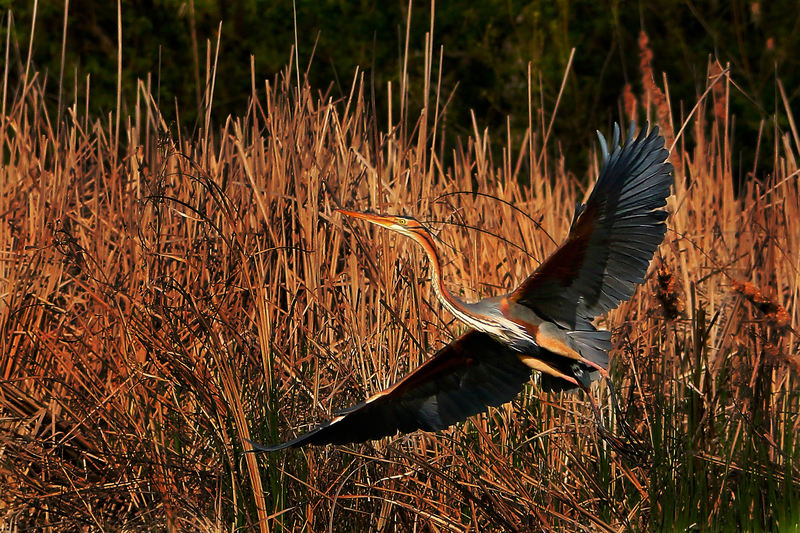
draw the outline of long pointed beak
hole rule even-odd
[[[358,218],[383,227],[389,228],[393,224],[392,217],[388,216],[373,214],[355,212],[341,209],[335,209],[334,211],[354,218]]]

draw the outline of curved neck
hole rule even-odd
[[[448,311],[455,316],[465,322],[470,323],[469,315],[463,303],[445,288],[443,282],[443,275],[441,263],[432,238],[428,232],[416,232],[414,240],[422,247],[427,255],[433,271],[431,278],[434,291],[439,300]]]

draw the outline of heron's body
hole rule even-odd
[[[646,273],[651,260],[666,231],[664,206],[670,191],[672,166],[666,161],[668,154],[656,128],[635,138],[632,124],[624,147],[619,147],[620,133],[616,126],[611,153],[600,135],[604,161],[600,176],[586,204],[578,207],[567,240],[513,292],[472,303],[463,302],[444,289],[441,265],[431,233],[419,222],[410,217],[369,214],[340,210],[342,214],[371,222],[409,237],[421,246],[430,260],[432,288],[445,309],[471,328],[393,386],[338,414],[334,419],[289,442],[274,446],[253,445],[253,451],[271,451],[308,444],[338,444],[371,440],[401,432],[442,429],[514,398],[528,381],[532,370],[542,372],[542,386],[547,390],[565,390],[575,388],[586,390],[592,380],[608,371],[611,332],[596,329],[592,320],[630,298]]]

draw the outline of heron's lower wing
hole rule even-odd
[[[446,428],[471,416],[487,410],[488,406],[499,406],[514,399],[531,377],[531,369],[521,362],[518,355],[486,334],[474,330],[470,330],[439,351],[431,358],[391,387],[354,406],[339,412],[334,419],[291,441],[273,446],[265,446],[249,441],[255,452],[268,452],[311,444],[317,445],[357,443],[394,435],[398,432],[407,433],[418,430],[433,431]]]
[[[648,133],[646,129],[636,138],[633,123],[624,146],[619,147],[620,133],[616,125],[610,154],[604,138],[600,136],[604,161],[598,180],[586,204],[578,209],[567,240],[527,279],[508,297],[510,302],[525,305],[547,320],[569,330],[592,331],[591,320],[631,298],[636,285],[642,282],[654,254],[665,236],[667,212],[664,210],[673,180],[670,174],[674,168],[667,160],[669,154],[656,126]]]

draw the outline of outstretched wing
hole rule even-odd
[[[488,406],[499,406],[515,398],[531,376],[531,369],[522,362],[517,353],[499,343],[486,334],[474,330],[470,330],[439,351],[431,358],[391,387],[354,406],[339,412],[334,419],[291,441],[273,446],[265,446],[249,441],[253,452],[268,452],[311,444],[315,445],[357,443],[394,435],[398,432],[408,433],[418,430],[433,431],[446,428],[471,416],[487,410]]]
[[[600,339],[591,322],[593,318],[618,306],[620,302],[630,300],[637,284],[642,283],[652,257],[665,236],[667,212],[663,208],[670,193],[672,165],[666,161],[669,155],[656,126],[647,135],[647,127],[635,138],[635,125],[631,124],[625,145],[620,147],[620,128],[615,125],[611,154],[603,136],[598,132],[603,153],[603,166],[596,184],[586,204],[578,208],[567,240],[527,279],[509,297],[510,301],[527,306],[543,318],[573,332],[573,340],[603,350],[601,345],[610,346],[609,338]],[[574,337],[576,331],[585,333],[586,339]]]

